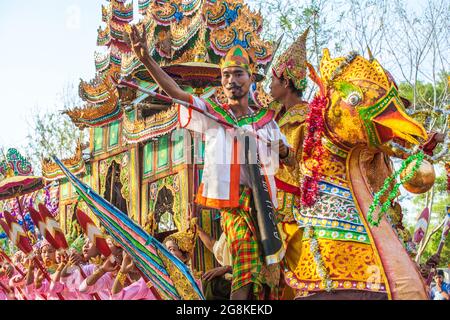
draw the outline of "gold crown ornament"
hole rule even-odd
[[[192,254],[195,247],[197,236],[197,231],[195,227],[196,226],[197,218],[193,218],[190,223],[188,229],[184,231],[180,231],[170,235],[164,239],[164,243],[168,241],[172,241],[176,243],[179,249],[183,252],[187,253]]]
[[[309,31],[309,28],[307,28],[302,35],[300,35],[296,41],[279,57],[275,65],[272,69],[273,75],[278,78],[282,78],[291,80],[294,85],[296,89],[303,91],[306,87],[307,83],[307,57],[306,42]]]

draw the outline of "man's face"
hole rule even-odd
[[[443,282],[443,277],[440,275],[439,275],[435,277],[435,280],[436,284],[441,285]]]
[[[288,89],[285,81],[280,80],[278,77],[274,76],[273,75],[272,80],[270,87],[271,93],[271,94],[274,100],[280,102],[282,99],[287,93]]]
[[[246,70],[240,67],[230,67],[222,70],[222,80],[221,80],[224,91],[228,99],[233,100],[238,100],[243,97],[247,96],[253,79]]]

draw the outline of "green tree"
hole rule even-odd
[[[27,152],[27,156],[32,164],[36,175],[41,173],[41,161],[45,158],[49,158],[54,155],[62,159],[73,156],[78,140],[85,141],[87,137],[84,131],[79,130],[72,122],[68,116],[61,113],[61,111],[49,110],[44,112],[36,109],[31,116],[31,120],[28,126],[29,128]],[[57,108],[60,110],[65,110],[73,108],[81,104],[75,85],[68,84],[62,90],[58,98]]]
[[[442,174],[437,176],[435,184],[432,189],[427,193],[416,196],[412,199],[412,203],[418,208],[422,209],[427,206],[431,206],[431,217],[427,233],[419,247],[416,261],[424,263],[431,255],[436,253],[440,241],[443,228],[443,224],[446,214],[446,209],[450,204],[450,195],[447,190],[447,179],[445,170],[439,166],[437,172]],[[448,246],[450,237],[448,237],[445,243],[445,246],[441,254],[440,266],[447,266],[450,260],[450,247]],[[409,226],[411,232],[414,232],[414,225]]]
[[[338,3],[332,1],[318,0],[311,0],[299,3],[297,0],[273,0],[261,1],[249,0],[248,3],[251,7],[259,10],[264,18],[263,38],[270,41],[277,41],[282,34],[283,39],[279,48],[274,57],[274,62],[288,47],[294,41],[310,26],[310,30],[307,43],[307,54],[308,60],[315,68],[319,65],[323,48],[330,47],[335,51],[340,52],[342,47],[343,34],[338,31],[339,16],[343,14],[343,10]],[[311,99],[314,91],[311,81],[305,95],[307,100]],[[270,80],[269,78],[264,86],[267,87]],[[331,17],[330,12],[335,13]],[[338,12],[342,12],[341,14],[335,14]]]

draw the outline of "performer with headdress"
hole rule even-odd
[[[70,244],[68,255],[61,263],[62,265],[61,273],[57,271],[57,275],[54,279],[55,285],[67,300],[93,300],[94,296],[91,294],[84,293],[80,291],[80,286],[83,280],[88,276],[92,274],[97,266],[89,262],[91,259],[98,256],[99,254],[96,248],[90,242],[87,238],[85,242],[83,237],[79,237]],[[81,251],[83,255],[80,254]]]
[[[165,238],[163,242],[170,252],[178,258],[187,265],[189,265],[192,256],[195,248],[197,236],[197,231],[196,224],[197,218],[195,218],[190,221],[189,227],[184,231],[179,231],[170,235]]]
[[[306,48],[306,41],[309,29],[307,29],[286,51],[278,60],[272,70],[271,94],[275,101],[281,104],[276,116],[276,119],[281,131],[286,137],[291,146],[289,156],[283,160],[283,164],[278,171],[275,178],[278,191],[278,206],[279,219],[284,222],[295,222],[293,215],[294,204],[299,204],[300,200],[300,174],[299,165],[301,158],[301,152],[303,140],[305,132],[305,122],[308,111],[308,102],[304,101],[302,97],[307,85]]]
[[[121,251],[114,244],[111,239],[108,240],[104,233],[99,229],[88,215],[81,210],[77,210],[76,215],[77,219],[80,223],[81,228],[87,237],[82,249],[83,254],[83,258],[86,263],[83,267],[83,271],[87,277],[80,282],[78,286],[80,293],[89,294],[97,294],[101,300],[110,300],[110,292],[114,282],[114,278],[108,270],[115,265],[111,262],[112,258],[112,251]]]
[[[45,279],[44,275],[41,269],[35,270],[35,263],[31,260],[29,263],[26,285],[26,291],[27,295],[33,296],[37,299],[41,299],[41,295],[45,297],[49,300],[59,300],[59,298],[56,291],[51,287],[52,283]],[[55,248],[45,239],[44,239],[35,245],[35,249],[41,256],[42,261],[47,270],[48,274],[54,274],[58,268],[57,257],[57,253]]]
[[[277,110],[276,119],[281,131],[286,137],[291,146],[288,157],[282,161],[280,168],[275,176],[277,188],[278,204],[277,216],[286,246],[286,252],[285,259],[290,260],[293,251],[298,251],[296,244],[300,243],[291,239],[302,237],[294,217],[293,210],[300,205],[300,196],[301,174],[300,165],[302,153],[302,147],[305,134],[305,122],[308,112],[308,102],[303,100],[303,95],[307,85],[307,56],[306,43],[309,27],[279,58],[272,69],[271,94],[275,101],[270,106]]]
[[[258,239],[261,230],[267,230],[266,226],[259,225],[251,211],[252,194],[249,167],[242,164],[240,156],[245,147],[235,129],[228,129],[198,111],[179,105],[179,123],[181,127],[205,134],[206,141],[204,170],[196,201],[200,205],[221,210],[221,223],[229,245],[233,261],[232,299],[248,299],[251,293],[260,298],[263,291],[263,285],[270,277],[263,276],[263,263],[262,247]],[[279,145],[279,155],[286,158],[288,152],[287,142],[273,119],[273,111],[266,109],[253,110],[249,107],[248,96],[251,84],[257,79],[255,60],[251,59],[249,52],[239,45],[232,47],[221,62],[222,84],[228,103],[224,105],[212,100],[208,102],[183,91],[169,75],[165,73],[149,54],[145,29],[141,36],[136,27],[133,27],[130,36],[135,54],[143,63],[160,88],[174,99],[192,104],[197,108],[214,116],[223,121],[257,133],[261,137]],[[260,162],[265,166],[260,181],[264,180],[270,198],[268,202],[276,208],[276,188],[273,175],[278,165],[278,154],[270,153],[266,144],[258,138],[255,148],[259,151]],[[264,257],[274,264],[281,259],[284,252],[281,249],[269,256]],[[276,161],[269,156],[276,156]]]

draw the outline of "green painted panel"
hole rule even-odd
[[[148,175],[149,174],[153,171],[153,144],[152,142],[147,144],[144,147],[143,155],[144,159],[143,162],[144,172],[144,176]]]
[[[136,110],[133,109],[133,110],[127,112],[127,116],[129,120],[134,121],[136,120]]]
[[[199,169],[198,172],[198,179],[199,177],[198,185],[200,185],[202,181],[203,169]]]
[[[167,135],[160,137],[158,140],[158,156],[157,165],[158,169],[163,168],[167,166],[169,161],[169,153],[168,135]]]
[[[111,124],[110,123],[109,132],[109,147],[113,147],[118,145],[119,143],[119,122],[117,121]]]
[[[200,155],[203,160],[205,157],[205,143],[206,142],[202,141],[200,143]]]
[[[173,162],[179,162],[183,159],[184,155],[184,136],[182,135],[178,135],[173,143]]]
[[[102,150],[103,148],[103,128],[101,127],[95,127],[94,130],[94,152],[97,152]]]

